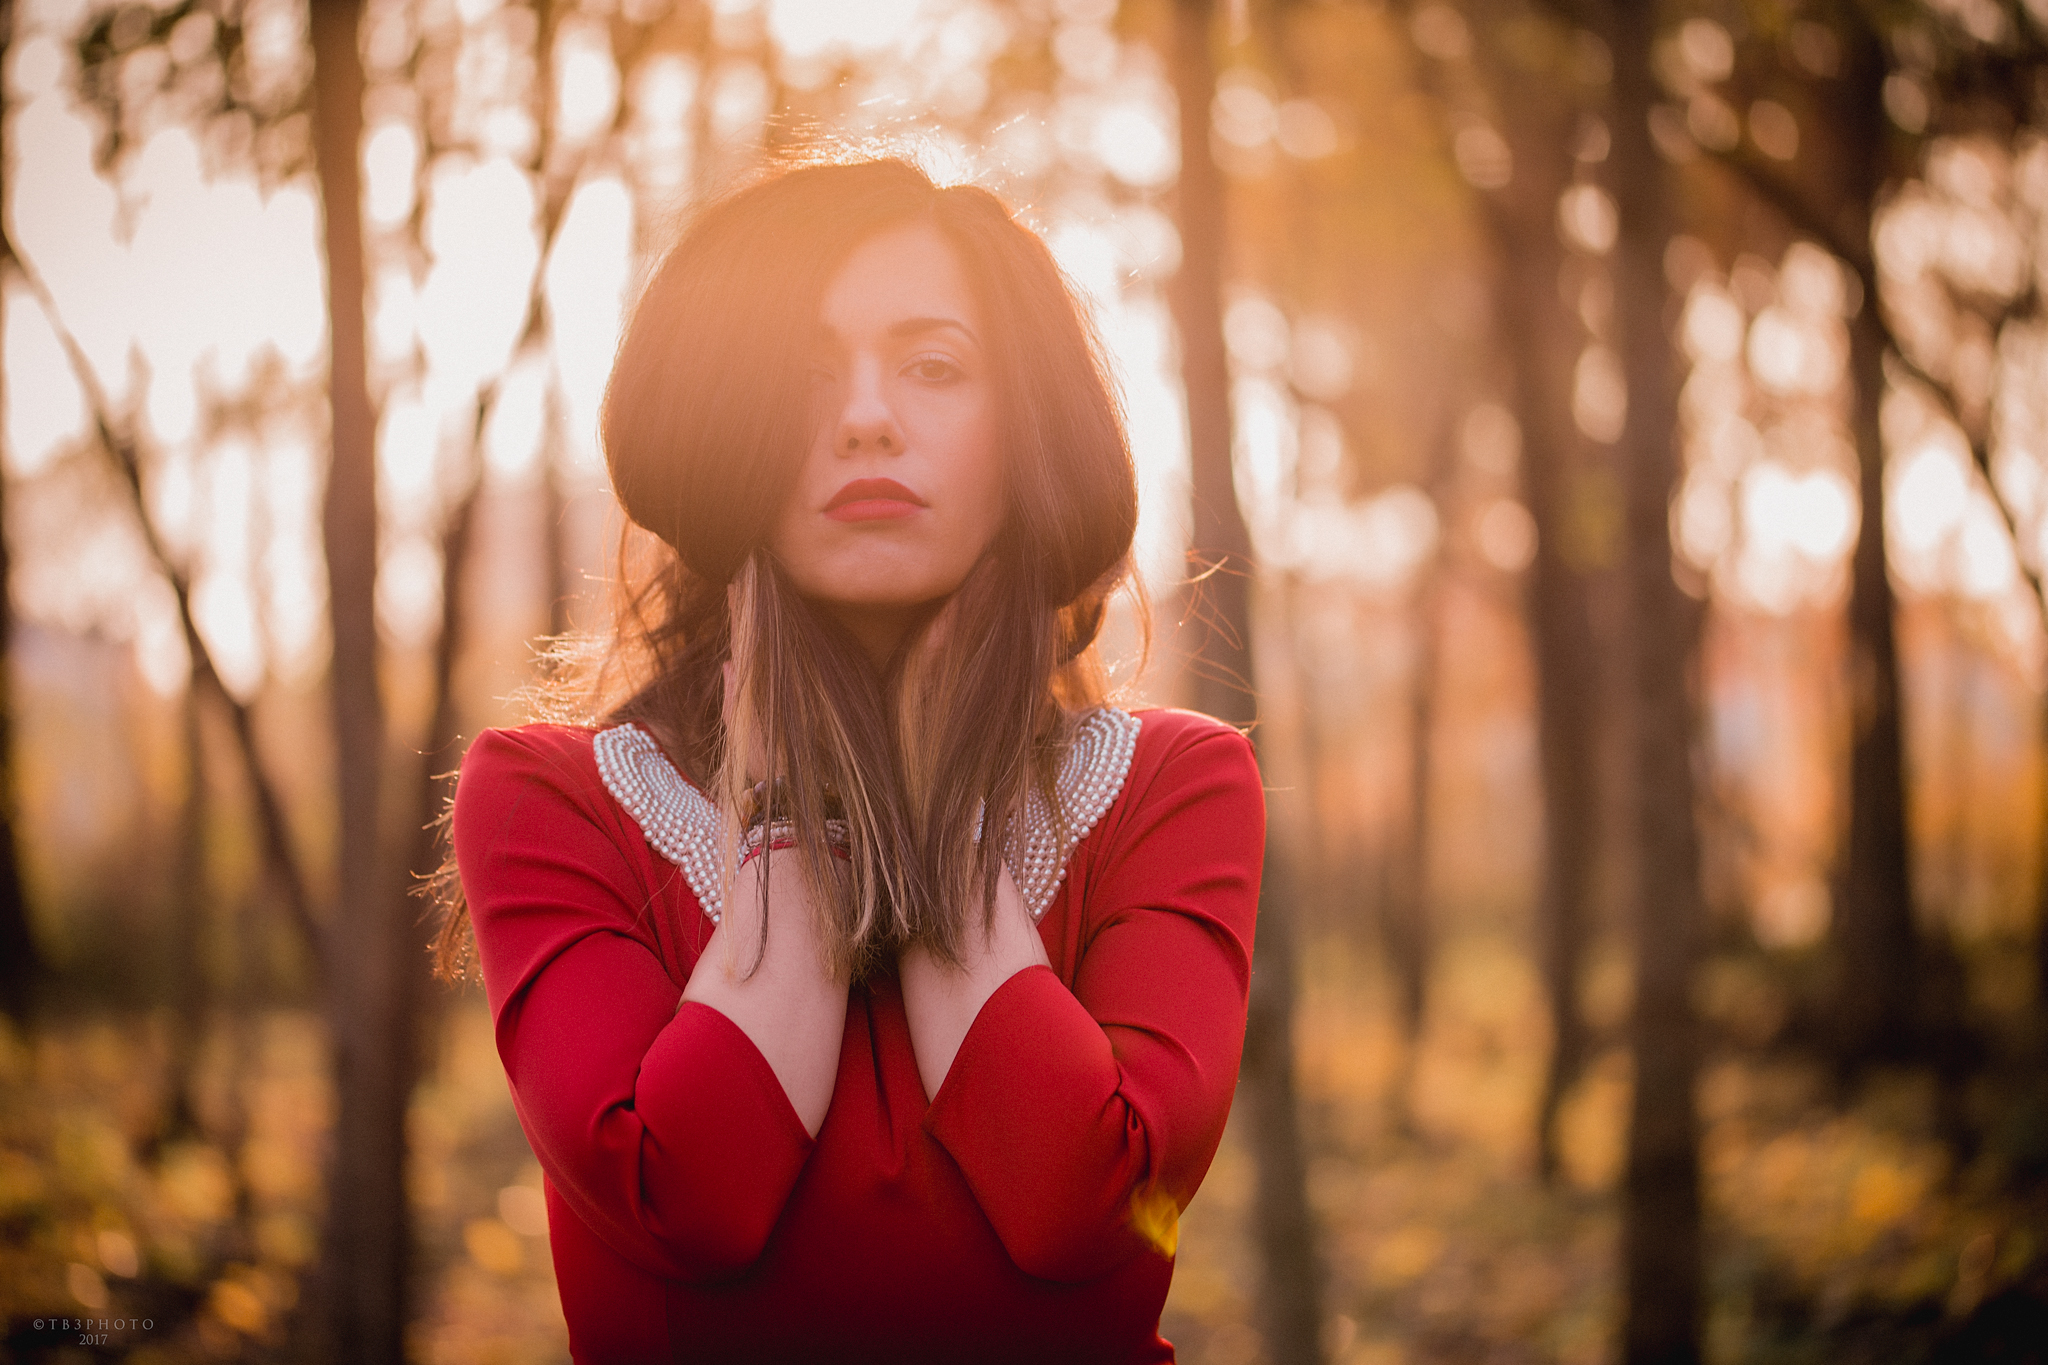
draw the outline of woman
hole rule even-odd
[[[983,190],[937,187],[907,162],[884,160],[783,170],[700,215],[654,276],[628,328],[608,390],[602,438],[625,512],[661,542],[628,591],[607,662],[618,700],[594,727],[538,725],[481,734],[465,759],[452,821],[456,859],[513,1099],[544,1174],[557,1276],[576,1360],[1172,1360],[1156,1329],[1172,1268],[1173,1228],[1219,1143],[1240,1059],[1264,821],[1260,782],[1245,738],[1205,716],[1107,707],[1092,645],[1107,595],[1126,578],[1137,495],[1121,423],[1085,322],[1043,243]]]

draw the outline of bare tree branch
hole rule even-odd
[[[543,4],[537,55],[536,116],[539,134],[527,168],[541,186],[537,261],[529,283],[523,318],[506,366],[477,388],[471,422],[469,467],[460,492],[441,517],[442,585],[441,627],[433,651],[433,704],[423,738],[415,845],[407,865],[416,880],[414,891],[431,895],[435,880],[433,848],[442,813],[435,811],[436,797],[450,773],[442,768],[458,747],[460,717],[454,694],[454,673],[465,635],[460,597],[485,482],[483,445],[489,420],[502,396],[505,376],[520,356],[541,345],[547,334],[546,273],[569,204],[595,158],[625,126],[626,112],[623,101],[607,133],[586,143],[561,171],[549,170],[557,140],[551,111],[553,19]],[[642,27],[633,46],[619,57],[621,71],[628,76],[647,49],[648,28]]]
[[[1761,164],[1754,155],[1739,150],[1707,151],[1710,159],[1729,171],[1754,194],[1778,211],[1794,230],[1808,236],[1850,267],[1859,280],[1865,306],[1884,346],[1903,376],[1923,388],[1964,436],[1973,461],[2011,539],[2016,560],[2048,625],[2048,582],[2023,551],[2021,522],[1994,480],[1988,432],[1980,432],[1966,416],[1963,404],[1951,385],[1933,375],[1905,349],[1884,313],[1880,277],[1873,251],[1844,232],[1787,179]]]
[[[16,270],[46,316],[74,372],[100,444],[127,487],[146,549],[173,591],[191,662],[193,684],[223,707],[231,723],[256,806],[265,854],[316,971],[324,970],[323,933],[313,915],[307,881],[292,842],[280,796],[261,760],[251,708],[227,690],[195,621],[188,578],[166,549],[149,515],[143,491],[139,454],[133,438],[120,432],[98,377],[39,272],[17,250],[12,256]]]
[[[1867,301],[1877,299],[1875,262],[1869,247],[1841,230],[1807,195],[1783,176],[1763,163],[1755,153],[1739,147],[1726,150],[1702,148],[1709,159],[1733,173],[1752,193],[1775,209],[1795,230],[1808,235],[1852,267],[1865,285]]]

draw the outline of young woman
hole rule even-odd
[[[937,187],[909,163],[880,160],[783,170],[707,209],[686,232],[646,289],[617,357],[602,428],[610,471],[627,515],[660,543],[625,592],[595,726],[534,725],[479,735],[463,766],[452,822],[456,860],[514,1104],[543,1170],[558,1284],[576,1361],[1171,1361],[1158,1329],[1177,1223],[1220,1141],[1240,1058],[1265,819],[1259,777],[1246,739],[1208,717],[1106,706],[1092,647],[1107,595],[1127,576],[1137,494],[1120,418],[1083,316],[1043,243],[983,190]]]

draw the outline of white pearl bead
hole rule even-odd
[[[1141,722],[1122,710],[1103,706],[1079,725],[1054,782],[1058,819],[1035,788],[1027,792],[1022,816],[1009,828],[1004,857],[1033,920],[1040,919],[1052,903],[1074,849],[1115,802],[1128,775]],[[723,874],[735,855],[730,829],[709,798],[678,774],[648,734],[626,723],[600,732],[593,739],[593,754],[606,787],[659,855],[680,869],[708,919],[719,923]],[[825,830],[830,841],[848,838],[845,822],[831,821]]]

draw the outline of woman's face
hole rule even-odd
[[[854,249],[823,292],[811,365],[812,441],[796,482],[773,527],[768,542],[801,593],[827,607],[878,660],[888,657],[918,609],[957,590],[990,545],[1004,516],[1003,474],[998,456],[996,383],[986,351],[984,322],[957,254],[938,229],[920,222],[884,231]]]

